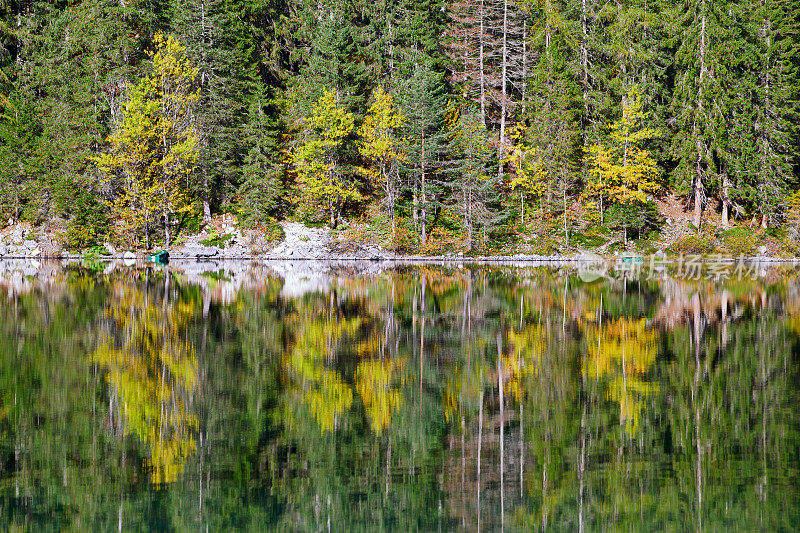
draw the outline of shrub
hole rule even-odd
[[[532,241],[531,252],[536,255],[552,255],[558,253],[560,249],[558,241],[552,237],[546,236],[543,236],[536,238]]]
[[[462,235],[456,232],[448,230],[438,225],[431,231],[427,237],[426,244],[422,246],[420,251],[423,255],[434,256],[443,255],[447,253],[464,253],[466,250],[466,238]]]
[[[747,228],[737,227],[726,231],[722,233],[722,239],[725,250],[730,254],[734,256],[751,255],[758,243],[758,238],[756,234]]]
[[[213,235],[207,239],[199,241],[199,243],[205,246],[211,246],[220,248],[224,248],[228,246],[229,241],[231,241],[234,237],[233,233],[229,233],[224,235],[219,236],[217,235]]]
[[[699,255],[712,253],[714,251],[715,247],[712,241],[705,235],[686,235],[675,241],[668,249],[671,252],[675,254],[692,255]]]

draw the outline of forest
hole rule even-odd
[[[800,0],[320,0],[1,0],[0,19],[0,227],[22,221],[56,235],[67,249],[80,250],[112,241],[136,248],[170,247],[220,214],[234,214],[242,225],[279,239],[281,220],[329,226],[349,240],[373,240],[398,253],[561,253],[579,248],[655,250],[669,241],[673,252],[750,251],[759,243],[793,256],[800,250],[798,91]]]

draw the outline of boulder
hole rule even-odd
[[[213,257],[219,255],[219,249],[215,247],[204,246],[198,245],[193,245],[191,246],[186,246],[183,251],[184,255],[191,256],[189,257],[204,258]]]
[[[6,245],[2,244],[0,244],[0,257],[8,255],[8,248]]]

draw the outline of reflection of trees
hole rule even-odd
[[[195,301],[165,299],[158,301],[146,291],[126,284],[118,284],[114,291],[115,297],[113,304],[107,311],[108,318],[113,321],[112,334],[101,343],[92,357],[107,373],[107,380],[113,391],[112,403],[118,403],[117,420],[111,423],[117,425],[127,434],[134,434],[150,448],[150,482],[157,484],[173,482],[183,469],[186,459],[194,450],[197,419],[192,412],[191,406],[197,382],[197,362],[194,347],[184,338],[185,330],[195,314]]]
[[[586,333],[588,355],[584,362],[584,371],[591,380],[609,379],[608,397],[620,406],[619,422],[624,425],[630,437],[635,438],[645,400],[657,389],[657,385],[646,381],[642,378],[655,362],[657,352],[656,333],[649,328],[645,319],[618,318],[596,327],[588,327]]]
[[[340,319],[336,317],[330,317],[327,311],[314,311],[310,306],[301,308],[293,320],[293,334],[294,342],[284,356],[284,363],[290,383],[291,394],[286,413],[287,419],[291,420],[295,417],[296,401],[300,403],[316,421],[323,432],[334,430],[339,416],[352,406],[353,396],[352,387],[346,383],[337,370],[329,368],[328,364],[335,361],[339,343],[345,335],[353,336],[360,326],[360,319]]]
[[[0,308],[0,527],[116,529],[121,511],[123,528],[326,530],[406,530],[499,529],[504,509],[506,529],[528,530],[790,530],[798,524],[798,369],[792,353],[797,344],[796,315],[800,293],[789,287],[728,286],[721,292],[707,285],[681,295],[689,286],[673,286],[669,306],[657,285],[633,282],[585,285],[536,270],[521,280],[503,270],[428,268],[333,280],[329,292],[286,298],[277,277],[264,280],[258,291],[241,290],[233,303],[210,301],[204,313],[196,288],[155,277],[104,278],[73,273],[57,296],[34,291]],[[150,476],[162,490],[151,491]]]

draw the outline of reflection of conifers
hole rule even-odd
[[[195,449],[194,435],[198,426],[197,418],[191,411],[192,398],[197,382],[197,363],[194,348],[181,336],[194,314],[194,304],[187,302],[167,302],[164,306],[151,303],[145,292],[130,285],[123,285],[118,292],[116,304],[106,312],[115,323],[116,338],[105,338],[93,355],[93,360],[107,370],[107,380],[120,401],[118,412],[125,434],[134,434],[149,447],[150,455],[151,482],[157,484],[173,482],[182,471],[187,458]]]

